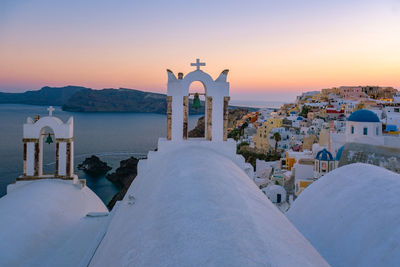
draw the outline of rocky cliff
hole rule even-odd
[[[97,156],[93,155],[91,157],[87,158],[80,164],[76,167],[80,170],[82,170],[86,173],[93,176],[97,176],[106,174],[106,173],[112,169],[111,167],[107,165],[107,163],[100,160]]]
[[[117,193],[107,205],[110,210],[112,209],[116,202],[122,200],[130,186],[137,174],[137,166],[139,159],[132,157],[126,160],[122,160],[120,163],[120,167],[116,169],[114,173],[106,175],[107,179],[121,187],[121,191]]]
[[[228,123],[228,128],[233,128],[236,123],[236,121],[240,120],[242,117],[251,111],[255,110],[256,109],[242,108],[234,108],[229,110]],[[204,137],[205,135],[204,130],[205,132],[205,117],[203,116],[198,119],[198,121],[196,127],[190,131],[189,130],[188,136],[191,137]]]

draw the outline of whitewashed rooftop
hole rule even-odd
[[[286,215],[332,266],[399,266],[400,260],[400,211],[399,207],[400,195],[400,175],[377,166],[359,163],[344,166],[328,173],[306,188],[296,200]]]
[[[327,266],[326,262],[279,210],[274,206],[241,169],[231,160],[215,151],[197,146],[193,143],[173,152],[160,150],[154,153],[152,158],[146,162],[146,170],[137,176],[124,199],[117,209],[106,234],[91,262],[91,266]]]
[[[104,235],[109,217],[100,215],[108,215],[107,209],[100,199],[87,187],[82,188],[71,181],[53,180],[41,180],[26,182],[18,182],[8,194],[0,199],[0,266],[87,266],[96,248]],[[94,216],[89,218],[87,214]]]

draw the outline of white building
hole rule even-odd
[[[278,163],[276,162],[267,162],[262,160],[256,159],[256,168],[254,180],[257,186],[266,186],[272,173],[272,171],[274,167],[272,167]]]
[[[391,125],[395,126],[396,129],[394,130],[398,132],[400,128],[400,107],[398,106],[385,106],[383,110],[385,118],[383,121],[384,123],[385,121],[386,126]]]
[[[393,97],[393,102],[396,103],[400,103],[400,92],[397,92]]]
[[[347,120],[345,133],[346,137],[346,143],[350,142],[371,144],[380,145],[384,145],[384,139],[382,133],[382,124],[377,115],[369,110],[362,109],[356,111],[351,114]]]
[[[340,132],[330,133],[329,136],[329,143],[328,147],[331,152],[336,153],[340,147],[349,142],[369,144],[391,146],[396,146],[397,137],[389,136],[384,136],[382,132],[382,123],[374,112],[365,109],[361,109],[354,112],[350,115],[346,122],[346,127],[344,133]]]
[[[347,100],[345,106],[345,108],[344,113],[346,117],[349,117],[355,110],[360,101],[355,101]]]
[[[277,204],[281,203],[286,202],[286,191],[282,186],[278,185],[271,185],[262,189],[262,190],[264,193],[272,203],[276,203]]]
[[[316,154],[315,160],[314,163],[314,178],[317,179],[336,168],[336,164],[335,160],[330,152],[324,148]]]
[[[314,180],[313,176],[314,170],[314,159],[310,158],[301,158],[294,164],[293,169],[294,178],[295,186],[295,193],[297,197],[308,185],[310,185]]]
[[[325,121],[322,119],[318,118],[314,118],[312,121],[312,125],[317,127],[320,128],[322,127],[322,125]]]
[[[300,128],[300,124],[304,119],[303,117],[299,116],[297,116],[296,119],[292,120],[292,127],[299,128]]]

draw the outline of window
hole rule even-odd
[[[367,127],[364,127],[363,130],[363,135],[367,135],[368,134],[368,130]]]
[[[322,162],[321,167],[322,171],[325,172],[327,168],[327,163],[326,162]]]
[[[376,127],[376,134],[378,137],[379,133],[379,127]]]
[[[354,134],[354,126],[351,126],[351,134]]]

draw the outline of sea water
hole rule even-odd
[[[88,185],[106,204],[119,189],[103,176],[97,177],[92,177],[77,169],[78,164],[91,155],[96,155],[113,168],[110,173],[119,167],[119,162],[132,156],[145,156],[149,150],[156,150],[158,138],[166,136],[166,115],[149,113],[82,113],[61,111],[61,107],[55,107],[53,115],[58,117],[65,123],[71,115],[74,119],[74,135],[75,173],[82,179],[86,179]],[[34,119],[35,115],[48,116],[47,107],[43,106],[8,104],[0,104],[0,197],[6,193],[6,186],[15,181],[23,172],[23,144],[22,140],[23,126],[28,116]],[[50,173],[55,171],[55,142],[50,144],[44,143],[44,171]],[[189,120],[189,129],[194,128],[200,115],[190,115]]]

